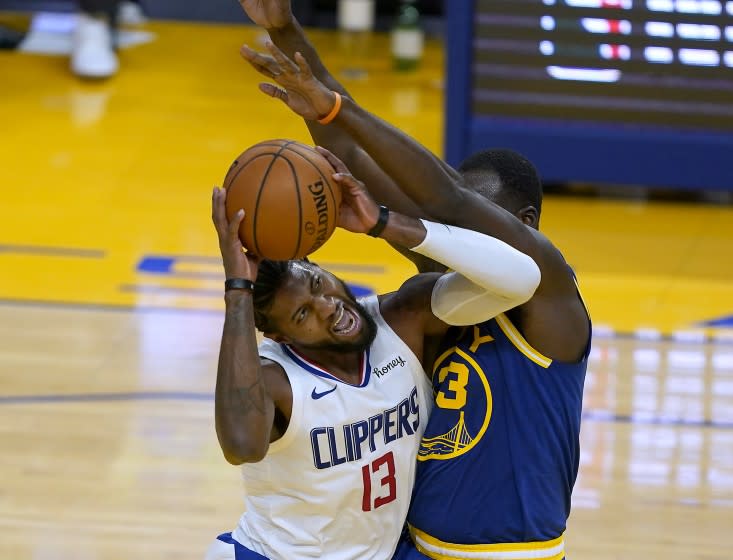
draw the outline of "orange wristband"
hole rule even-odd
[[[320,124],[324,125],[328,124],[335,119],[339,112],[341,108],[342,102],[342,98],[339,93],[334,91],[335,97],[335,103],[333,107],[329,113],[324,117],[317,120]]]

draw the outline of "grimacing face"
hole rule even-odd
[[[334,351],[344,353],[362,351],[370,345],[376,335],[376,325],[373,319],[357,301],[344,282],[329,272],[315,265],[293,262],[289,268],[289,275],[278,291],[268,314],[277,329],[277,333],[266,333],[271,339],[304,348]]]

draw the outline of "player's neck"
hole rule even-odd
[[[326,371],[330,374],[347,383],[352,384],[359,384],[362,378],[362,371],[365,366],[364,361],[364,351],[342,352],[330,350],[322,350],[311,348],[303,348],[293,345],[290,347],[308,361]]]

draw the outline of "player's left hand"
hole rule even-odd
[[[263,83],[259,84],[260,90],[272,97],[280,99],[297,114],[307,120],[316,120],[328,114],[334,106],[336,99],[334,92],[329,89],[314,76],[309,65],[303,56],[296,52],[293,61],[271,42],[267,42],[266,46],[271,56],[264,55],[255,51],[246,45],[241,48],[240,53],[258,72],[279,84]]]
[[[327,159],[336,172],[332,177],[340,185],[342,196],[342,201],[339,211],[337,226],[354,233],[366,233],[376,224],[379,214],[379,208],[365,187],[363,182],[355,178],[343,162],[327,149],[317,146],[316,150]]]

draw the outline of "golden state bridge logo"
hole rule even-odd
[[[472,343],[466,348],[455,346],[443,353],[435,362],[433,377],[437,384],[436,404],[421,443],[418,455],[420,461],[450,459],[469,452],[484,435],[488,427],[492,412],[492,394],[486,375],[473,356],[482,344],[493,342],[494,338],[487,334],[482,335],[479,326],[474,326],[472,334],[467,335],[468,341]]]

